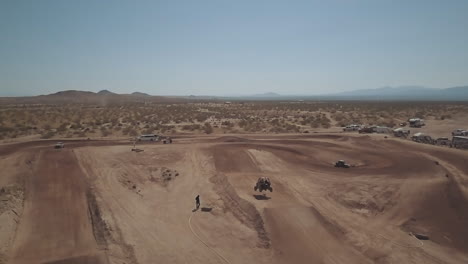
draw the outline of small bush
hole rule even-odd
[[[442,115],[440,118],[441,120],[450,119],[453,117],[449,114],[445,114],[447,115]]]
[[[204,126],[204,132],[207,134],[211,134],[213,132],[213,128],[212,127],[209,123],[205,123]]]

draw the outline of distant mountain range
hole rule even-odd
[[[282,95],[272,92],[247,96],[233,96],[219,97],[225,99],[236,100],[386,100],[409,101],[468,101],[468,86],[464,86],[447,88],[442,89],[430,88],[419,86],[401,86],[399,87],[385,87],[374,89],[366,89],[342,92],[333,94],[313,95]]]
[[[449,88],[439,89],[416,86],[403,86],[399,87],[384,87],[376,89],[368,89],[343,92],[331,95],[328,96],[346,99],[381,100],[427,100],[436,101],[438,100],[443,101],[447,100],[452,101],[464,101],[468,100],[468,86],[453,87]]]
[[[105,105],[118,104],[133,103],[156,102],[174,102],[182,100],[180,99],[171,98],[160,96],[152,96],[145,93],[137,92],[130,94],[118,94],[107,90],[103,90],[96,93],[88,91],[68,90],[66,91],[61,91],[56,93],[45,95],[22,97],[0,97],[0,103],[29,104],[62,104],[67,103],[90,104]]]
[[[273,92],[266,92],[268,93],[256,94],[252,95],[252,97],[257,97],[268,98],[277,97],[281,97],[281,95]]]
[[[0,103],[25,104],[57,104],[68,103],[91,104],[101,105],[150,102],[162,103],[183,102],[195,100],[199,101],[202,100],[208,101],[217,100],[261,100],[266,101],[271,100],[282,101],[293,100],[360,100],[415,101],[468,101],[468,86],[464,86],[441,89],[429,88],[418,86],[403,86],[399,87],[385,87],[374,89],[368,89],[351,91],[322,95],[282,95],[272,92],[258,94],[237,96],[154,96],[140,92],[135,92],[131,94],[118,94],[107,90],[103,90],[96,93],[88,91],[68,90],[46,95],[23,97],[0,97]]]

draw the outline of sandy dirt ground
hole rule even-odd
[[[11,263],[105,263],[106,257],[97,251],[97,245],[93,233],[92,221],[89,221],[89,217],[86,179],[81,171],[73,151],[66,149],[58,151],[53,149],[36,151],[34,161],[28,160],[31,165],[32,174],[25,180],[26,194],[24,208],[13,246],[12,251]]]
[[[468,152],[459,150],[376,136],[344,134],[314,134],[310,135],[260,135],[192,137],[176,139],[172,145],[158,143],[137,145],[139,152],[132,151],[129,142],[66,142],[66,149],[54,150],[49,143],[34,142],[0,146],[0,164],[3,170],[0,179],[1,196],[0,219],[0,263],[387,263],[468,263]],[[271,178],[273,192],[261,193],[253,190],[257,178],[264,176]],[[342,158],[353,166],[349,169],[335,168],[332,163]],[[200,195],[201,207],[196,209],[194,197]],[[416,234],[427,235],[429,240],[417,240]]]

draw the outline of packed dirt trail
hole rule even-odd
[[[215,209],[217,197],[209,178],[207,157],[195,146],[190,149],[180,148],[174,144],[169,147],[147,147],[143,153],[130,153],[127,146],[110,149],[99,149],[85,148],[80,151],[80,158],[86,166],[89,175],[96,175],[93,183],[101,201],[101,207],[104,212],[108,211],[112,219],[106,222],[111,226],[117,227],[129,245],[140,245],[128,251],[128,246],[116,245],[118,248],[110,259],[128,259],[140,263],[152,263],[155,259],[162,262],[183,263],[219,263],[220,259],[210,247],[216,247],[232,260],[241,257],[243,252],[253,260],[255,244],[251,242],[253,249],[246,247],[246,241],[255,236],[255,232],[239,224],[235,218]],[[196,194],[201,194],[202,206],[201,210],[194,211]],[[169,170],[172,174],[172,179],[166,182],[159,176]],[[208,243],[208,247],[198,240],[197,235]],[[101,164],[110,164],[109,168]],[[126,164],[122,166],[124,159]]]
[[[13,255],[11,263],[107,263],[105,256],[97,250],[97,245],[93,235],[93,228],[89,218],[87,198],[87,186],[85,178],[72,151],[68,150],[59,151],[50,149],[51,150],[43,150],[36,154],[37,160],[29,165],[32,171],[31,176],[26,181],[26,195],[24,205],[24,209],[13,247]]]
[[[154,143],[137,145],[142,151],[131,151],[131,144],[124,145],[120,142],[99,145],[74,143],[72,149],[54,150],[38,146],[41,151],[31,164],[32,176],[27,176],[24,208],[12,247],[10,263],[91,263],[331,263],[468,263],[468,210],[468,174],[468,152],[441,147],[424,145],[398,139],[386,139],[382,137],[341,134],[318,134],[312,135],[194,137],[180,138],[169,144]],[[270,177],[274,192],[256,193],[253,188],[259,177]],[[333,162],[342,159],[353,166],[347,169],[334,167]],[[195,198],[199,194],[201,198],[201,208],[195,208]],[[427,235],[429,240],[417,240],[416,234]]]

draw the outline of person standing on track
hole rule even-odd
[[[200,197],[198,194],[195,199],[196,203],[196,208],[197,210],[200,206]]]

